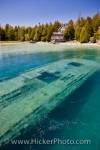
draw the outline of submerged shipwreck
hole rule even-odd
[[[38,68],[37,69],[33,69],[24,73],[20,75],[15,78],[0,82],[0,144],[4,144],[11,140],[20,135],[22,131],[25,131],[27,127],[35,126],[34,125],[38,122],[47,116],[47,114],[57,106],[64,101],[64,98],[70,94],[82,85],[98,68],[98,66],[96,62],[83,59],[70,59],[64,60],[57,61]]]

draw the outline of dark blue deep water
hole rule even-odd
[[[58,145],[59,144],[51,145],[29,145],[25,144],[21,145],[16,145],[8,144],[1,147],[2,150],[57,150],[100,150],[100,70],[99,70],[91,77],[78,89],[68,97],[66,97],[64,102],[49,113],[47,118],[37,124],[36,127],[32,127],[27,129],[26,133],[22,132],[21,136],[16,139],[31,139],[38,138],[51,139],[55,138],[66,139],[87,139],[91,140],[91,144],[77,145],[66,145],[62,144]],[[59,52],[53,52],[19,53],[2,53],[3,49],[12,49],[16,50],[20,47],[16,46],[9,45],[11,46],[1,46],[0,49],[0,82],[2,82],[9,79],[14,77],[32,68],[34,68],[42,66],[51,62],[66,58],[80,58],[97,61],[99,65],[100,63],[100,51],[96,49],[92,48],[80,48],[80,50],[76,48],[74,49],[68,48],[70,49],[65,50],[65,49]],[[28,46],[26,45],[22,45],[21,48],[24,49]],[[34,50],[34,45],[33,48]]]

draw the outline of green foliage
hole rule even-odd
[[[89,42],[90,41],[95,42],[98,37],[98,36],[95,35],[98,34],[97,31],[100,25],[100,14],[96,14],[95,16],[92,17],[94,18],[88,17],[86,19],[82,18],[80,19],[76,22],[75,31],[75,39],[83,43],[84,42]]]
[[[100,29],[99,27],[96,33],[96,39],[99,40],[100,40]]]
[[[32,40],[33,42],[35,34],[35,29],[36,31],[35,27],[33,28],[32,28],[30,36],[30,40]]]
[[[34,40],[35,41],[37,42],[40,41],[40,33],[38,29],[35,31]]]
[[[18,27],[18,41],[25,41],[25,27]]]
[[[53,23],[47,24],[41,24],[43,25],[39,24],[39,25],[32,28],[33,27],[26,27],[28,28],[24,27],[16,26],[14,27],[8,24],[5,25],[5,27],[0,27],[0,40],[3,41],[3,40],[6,41],[4,40],[10,41],[14,40],[15,41],[31,41],[29,40],[36,41],[50,41],[51,39],[51,37],[54,31],[57,31],[61,25],[60,22],[56,21],[52,24]]]
[[[15,35],[14,30],[12,26],[8,24],[6,24],[5,29],[5,36],[6,40],[10,41],[11,39],[13,41],[15,39]]]
[[[85,24],[86,20],[82,17],[78,19],[75,26],[75,39],[79,41],[80,41],[80,36],[82,28]]]
[[[92,19],[89,17],[87,17],[87,19],[85,25],[84,25],[87,30],[88,33],[91,38],[93,36],[93,32]]]
[[[75,39],[79,41],[80,39],[80,35],[82,28],[80,26],[76,26],[75,31]]]
[[[59,21],[55,21],[53,25],[53,31],[57,31],[61,26],[61,23]]]
[[[89,32],[88,31],[86,26],[82,28],[80,35],[80,41],[81,43],[85,43],[89,42],[90,36]]]
[[[90,38],[91,36],[92,38],[93,32],[92,23],[91,18],[88,17],[86,21],[84,26],[82,27],[80,35],[80,41],[81,43],[85,43],[89,42]]]
[[[93,16],[92,23],[93,29],[95,33],[98,29],[99,26],[100,28],[100,14],[98,12],[97,14]]]
[[[69,22],[66,28],[65,29],[64,36],[66,40],[74,40],[75,36],[75,33],[74,24],[72,20],[70,21]]]
[[[58,21],[53,22],[55,23],[46,24],[42,24],[41,26],[40,22],[37,26],[32,27],[28,27],[16,26],[14,27],[8,24],[7,23],[4,27],[0,26],[0,40],[3,41],[38,41],[47,41],[49,42],[53,33],[54,32],[59,31],[57,30],[61,27],[61,23]],[[100,39],[100,14],[98,13],[92,17],[82,18],[84,17],[79,18],[76,22],[73,22],[72,20],[68,22],[66,27],[65,29],[64,36],[67,41],[76,39],[78,41],[83,42],[87,42],[92,41],[90,42],[95,42],[95,41]]]
[[[5,34],[5,30],[1,27],[0,28],[0,41],[2,41],[6,40]]]

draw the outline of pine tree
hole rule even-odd
[[[99,40],[100,40],[100,27],[99,27],[96,33],[96,39]]]
[[[0,41],[5,41],[6,40],[5,31],[0,25]]]
[[[36,28],[33,28],[30,35],[30,40],[34,41],[35,29]]]
[[[34,41],[38,42],[38,40],[39,42],[41,38],[40,33],[38,27],[35,32],[34,39]]]
[[[68,40],[74,40],[75,36],[75,33],[74,24],[72,20],[70,21],[69,22],[65,30],[64,35],[65,39]]]
[[[26,27],[16,26],[14,27],[8,24],[7,24],[3,27],[0,26],[0,40],[5,40],[26,41],[24,40],[28,41],[32,40],[39,41],[47,41],[49,42],[53,33],[54,32],[59,31],[57,30],[61,27],[61,23],[58,21],[53,22],[55,23],[46,24],[42,24],[41,26],[40,22],[37,26],[31,27]],[[81,42],[89,42],[89,40],[93,42],[99,39],[100,39],[100,15],[98,12],[95,16],[91,17],[83,18],[84,17],[79,18],[76,22],[73,22],[72,20],[68,23],[64,33],[66,40],[73,40],[75,39]]]
[[[82,28],[85,24],[86,20],[82,17],[78,19],[75,26],[75,39],[79,41],[80,41],[80,36]]]
[[[18,27],[16,25],[14,29],[15,41],[18,41]]]
[[[25,41],[25,27],[18,27],[18,40],[21,41]]]
[[[86,26],[82,28],[80,36],[80,41],[81,43],[85,43],[89,42],[90,36],[86,27]]]
[[[98,29],[100,25],[100,14],[98,12],[97,14],[93,16],[92,23],[93,29],[95,33]]]
[[[61,26],[61,23],[59,21],[55,21],[53,25],[53,31],[57,31]]]

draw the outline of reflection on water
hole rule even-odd
[[[2,149],[9,150],[14,150],[12,149],[21,150],[67,150],[100,150],[100,131],[99,133],[100,123],[99,115],[100,113],[100,93],[99,95],[100,87],[100,71],[98,71],[90,78],[89,78],[87,82],[78,89],[71,95],[69,97],[65,98],[65,101],[59,106],[49,113],[48,117],[41,122],[35,127],[28,128],[26,133],[22,132],[21,136],[17,138],[24,139],[39,138],[43,138],[50,139],[57,137],[65,139],[69,138],[72,139],[91,139],[92,143],[91,145],[37,145],[7,145],[3,147],[2,148]],[[7,54],[0,56],[0,81],[14,77],[23,72],[32,68],[38,67],[48,63],[51,62],[62,59],[67,58],[81,58],[93,60],[100,62],[100,52],[93,49],[89,50],[85,49],[76,50],[72,50],[68,49],[70,50],[59,52],[55,52],[28,54],[20,54],[22,55],[16,54],[17,55],[11,54]]]

